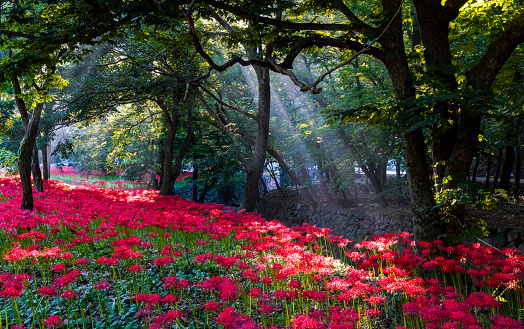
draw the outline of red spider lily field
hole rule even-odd
[[[408,233],[381,235],[355,245],[323,228],[306,225],[290,228],[276,221],[268,221],[252,213],[234,212],[222,205],[198,204],[173,196],[160,196],[153,190],[122,190],[50,181],[45,183],[45,193],[35,194],[35,209],[32,213],[20,211],[21,189],[15,177],[0,177],[0,218],[2,253],[0,281],[0,322],[2,328],[293,328],[307,329],[328,328],[522,328],[523,306],[522,282],[524,258],[518,251],[507,249],[502,252],[479,244],[444,246],[441,241],[415,243]]]

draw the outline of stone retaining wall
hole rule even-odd
[[[340,235],[357,243],[373,236],[388,233],[412,232],[412,212],[406,209],[393,210],[389,208],[383,209],[375,209],[356,208],[350,209],[335,205],[320,205],[315,208],[309,204],[291,201],[287,198],[265,195],[257,207],[257,212],[269,221],[275,219],[290,227],[297,226],[307,223],[319,227],[326,227],[331,228],[333,234]],[[516,248],[524,255],[524,228],[520,229],[501,227],[488,227],[489,237],[482,240],[499,249]]]
[[[341,235],[355,242],[358,242],[377,234],[392,233],[412,232],[411,217],[411,212],[404,210],[393,211],[387,210],[379,210],[371,211],[360,208],[349,209],[334,205],[320,205],[315,208],[313,206],[303,203],[291,202],[284,198],[271,196],[266,195],[259,204],[256,211],[264,216],[263,217],[269,220],[275,219],[290,227],[301,225],[305,223],[319,227],[327,227],[331,228],[334,234]]]

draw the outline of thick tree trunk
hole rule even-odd
[[[43,185],[42,174],[40,169],[39,160],[38,149],[35,142],[35,144],[33,148],[32,165],[31,170],[32,170],[33,182],[36,192],[41,193],[43,193],[44,190]]]
[[[433,210],[435,204],[429,170],[426,161],[426,147],[424,141],[424,136],[421,129],[410,131],[402,132],[404,150],[405,164],[408,175],[408,186],[410,194],[411,203],[411,207],[414,214],[413,219],[413,227],[416,240],[423,240],[430,241],[436,238],[439,234],[438,227],[435,223],[436,217]]]
[[[411,39],[412,43],[412,49],[415,49],[415,47],[421,44],[420,26],[419,24],[415,6],[413,6],[412,9],[411,13],[412,23],[412,35]]]
[[[254,66],[257,78],[258,86],[258,97],[257,130],[254,148],[254,153],[248,164],[246,171],[246,180],[242,203],[244,208],[248,211],[254,211],[257,203],[260,198],[258,186],[259,177],[261,177],[265,162],[269,133],[270,105],[271,99],[269,69],[260,67]]]
[[[26,130],[19,149],[18,162],[22,187],[22,198],[21,209],[33,211],[33,198],[31,178],[31,174],[32,160],[39,123],[44,104],[45,103],[38,103],[35,108],[31,120],[28,122]]]
[[[509,192],[510,190],[510,181],[514,163],[515,161],[515,157],[514,146],[512,145],[507,145],[505,149],[505,160],[503,165],[502,168],[500,179],[499,188],[505,190]]]
[[[43,169],[43,180],[45,181],[50,179],[50,169],[48,159],[48,154],[47,149],[48,145],[43,146],[41,152],[42,150]]]
[[[33,211],[33,198],[31,176],[32,155],[33,155],[32,149],[26,139],[24,139],[19,149],[18,164],[21,182],[22,188],[22,198],[21,209]]]

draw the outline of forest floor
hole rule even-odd
[[[486,221],[491,226],[503,227],[512,228],[524,228],[524,205],[522,202],[518,203],[509,203],[500,204],[496,209],[490,210],[473,210],[470,212],[470,216],[480,218]]]

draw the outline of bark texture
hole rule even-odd
[[[246,168],[246,180],[242,203],[244,208],[248,211],[254,211],[260,198],[258,183],[263,171],[264,167],[269,136],[269,126],[271,99],[269,69],[255,66],[254,67],[257,79],[258,89],[258,111],[256,116],[257,122],[257,130],[256,134],[253,154]]]

